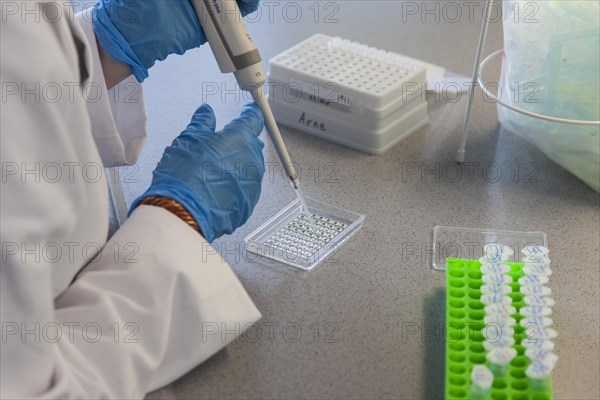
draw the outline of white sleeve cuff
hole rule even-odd
[[[93,31],[91,7],[75,15],[87,39],[92,58],[91,75],[90,81],[84,84],[83,91],[91,124],[92,133],[101,157],[105,167],[110,167],[135,163],[138,159],[146,137],[146,116],[142,86],[132,75],[111,89],[107,91],[95,36]]]

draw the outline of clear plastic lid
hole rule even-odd
[[[509,247],[515,249],[525,248],[529,246],[540,246],[547,247],[547,235],[543,232],[531,232],[481,228],[475,228],[444,226],[434,226],[432,234],[432,252],[431,265],[434,270],[446,270],[446,258],[460,258],[473,260],[477,260],[484,255],[484,249],[486,244],[497,244]],[[520,262],[521,255],[515,253],[506,261],[515,262]]]

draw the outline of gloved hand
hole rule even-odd
[[[97,38],[103,48],[115,61],[127,64],[139,82],[148,77],[148,69],[153,66],[156,61],[161,61],[171,54],[183,54],[188,50],[204,44],[207,40],[189,0],[99,0],[96,4],[93,11],[93,28]],[[258,6],[259,0],[237,0],[241,12],[244,16],[256,10]]]
[[[262,179],[265,169],[262,151],[264,144],[258,137],[264,127],[264,119],[261,111],[253,103],[245,106],[240,117],[227,124],[222,131],[215,132],[216,122],[214,112],[206,103],[197,109],[189,125],[173,142],[165,151],[160,162],[154,171],[151,185],[145,193],[133,202],[129,213],[147,196],[162,196],[176,201],[184,207],[195,220],[207,241],[211,242],[224,234],[230,234],[248,220],[260,196]]]

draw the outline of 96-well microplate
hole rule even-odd
[[[261,257],[306,270],[313,268],[346,240],[362,226],[364,216],[325,204],[306,197],[307,206],[312,214],[316,229],[311,224],[301,206],[300,200],[296,200],[246,238],[246,250]]]

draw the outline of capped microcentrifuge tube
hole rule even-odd
[[[481,265],[480,270],[483,274],[505,274],[510,272],[511,271],[511,267],[509,265],[505,264],[485,264]]]
[[[507,315],[486,315],[484,318],[484,323],[487,325],[492,324],[496,324],[500,326],[513,327],[514,327],[516,323],[516,319],[511,317]]]
[[[485,305],[496,304],[496,303],[509,305],[512,304],[512,298],[503,294],[482,294],[480,298],[480,301]]]
[[[532,245],[524,248],[521,251],[524,256],[534,255],[547,256],[549,253],[549,249],[543,246],[537,245]]]
[[[548,283],[549,279],[547,276],[543,275],[526,275],[526,276],[519,278],[518,281],[521,286],[540,286],[545,284]]]
[[[497,347],[492,349],[487,353],[486,358],[489,364],[491,370],[493,374],[497,377],[504,377],[507,373],[509,365],[513,358],[517,356],[517,352],[514,348],[510,347]]]
[[[512,283],[513,280],[511,276],[506,274],[484,274],[481,279],[484,283],[489,284],[507,284]]]
[[[541,361],[545,362],[549,364],[555,364],[558,360],[558,356],[554,353],[550,351],[546,351],[537,349],[526,349],[525,354],[532,362]]]
[[[491,323],[484,326],[482,330],[482,334],[485,340],[491,342],[496,341],[514,336],[514,326],[508,326]]]
[[[527,338],[523,339],[523,341],[536,340],[552,340],[558,336],[558,332],[552,328],[540,327],[536,327],[535,329],[531,329],[526,332]]]
[[[531,349],[547,351],[551,351],[554,349],[555,345],[553,341],[549,340],[543,340],[539,339],[541,340],[526,340],[522,341],[521,345],[525,348],[527,349]]]
[[[547,296],[551,295],[551,289],[547,287],[543,286],[520,286],[520,291],[523,295],[528,296]]]
[[[512,292],[512,288],[508,285],[504,284],[485,284],[480,287],[480,291],[484,294],[508,294]]]
[[[548,277],[552,274],[552,270],[547,266],[541,265],[536,265],[524,265],[523,270],[526,275],[533,276],[544,276]]]
[[[475,365],[471,373],[471,380],[470,397],[474,399],[485,399],[487,395],[490,390],[493,383],[494,377],[493,373],[484,365]]]
[[[522,327],[526,328],[530,327],[530,326],[535,328],[538,327],[548,327],[553,325],[553,321],[551,318],[547,317],[528,317],[520,320],[519,323]]]
[[[535,391],[546,391],[549,387],[549,380],[551,373],[554,368],[556,363],[547,362],[541,361],[536,361],[529,365],[525,372],[526,375],[529,379],[531,387]]]
[[[551,260],[547,257],[545,256],[533,255],[529,255],[531,256],[526,256],[522,258],[522,262],[533,265],[543,265],[548,266],[551,264]]]
[[[495,348],[504,348],[511,347],[515,345],[515,341],[514,337],[505,335],[505,336],[495,340],[484,340],[483,345],[486,351],[490,351]]]
[[[538,306],[525,306],[520,309],[520,314],[524,316],[525,317],[549,317],[552,313],[552,308],[548,307]]]
[[[536,296],[525,296],[524,299],[524,303],[529,306],[542,306],[551,307],[555,305],[555,301],[552,298],[544,296],[534,295]]]
[[[493,263],[502,262],[508,260],[515,252],[509,247],[499,243],[489,243],[484,246],[483,252],[483,256],[479,259],[482,264],[487,263]]]
[[[485,309],[485,314],[488,315],[503,315],[507,316],[511,315],[516,314],[516,309],[514,306],[503,304],[499,304],[495,303],[497,304],[491,304],[486,306]]]
[[[510,255],[506,254],[502,254],[488,255],[484,254],[483,256],[479,258],[479,261],[481,265],[494,264],[502,263],[507,261],[510,259]]]

